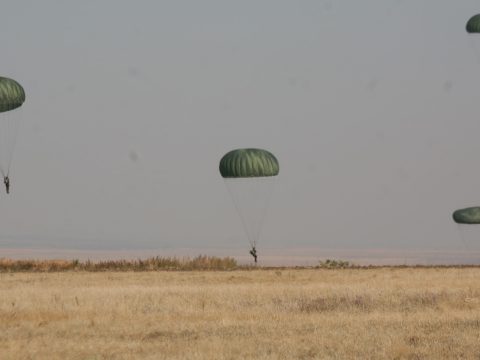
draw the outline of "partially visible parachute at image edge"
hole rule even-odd
[[[7,194],[10,192],[10,180],[9,176],[11,163],[16,140],[17,132],[22,111],[16,110],[21,107],[25,101],[25,92],[22,86],[16,81],[10,78],[4,77],[0,77],[0,172],[3,178]]]
[[[470,208],[459,209],[455,211],[454,212],[452,216],[454,221],[458,224],[480,224],[480,207],[468,207]]]
[[[466,31],[469,33],[480,33],[480,14],[476,14],[469,19],[466,25]]]
[[[19,107],[24,103],[25,99],[25,93],[23,87],[19,83],[12,79],[4,77],[0,77],[0,112],[4,112],[8,111],[13,110]]]

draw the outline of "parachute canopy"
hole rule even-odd
[[[240,178],[263,177],[268,177],[277,176],[279,172],[279,164],[275,156],[270,152],[260,149],[249,148],[245,149],[237,149],[229,152],[223,156],[220,162],[219,168],[222,178]]]
[[[15,109],[19,107],[24,103],[25,99],[25,93],[23,87],[17,82],[15,80],[3,77],[0,77],[0,112],[3,112]]]
[[[468,208],[460,209],[455,211],[453,214],[453,219],[456,223],[461,224],[480,224],[480,207],[470,207]]]
[[[466,31],[469,33],[480,33],[480,14],[479,14],[472,16],[468,21],[466,25]]]

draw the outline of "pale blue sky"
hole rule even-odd
[[[276,154],[282,166],[260,242],[262,247],[456,249],[462,245],[450,214],[455,208],[480,204],[480,130],[478,86],[480,75],[475,39],[465,33],[465,21],[480,10],[478,1],[417,0],[313,1],[97,1],[11,1],[3,1],[0,10],[0,75],[16,78],[25,88],[27,96],[13,162],[11,197],[0,193],[0,258],[2,247],[45,247],[102,249],[184,247],[212,248],[249,247],[242,226],[218,171],[218,161],[226,151],[240,147],[263,147]]]

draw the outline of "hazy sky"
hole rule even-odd
[[[460,246],[459,232],[450,215],[455,208],[480,204],[480,99],[478,93],[480,78],[480,43],[464,32],[467,18],[480,11],[479,1],[424,0],[304,1],[260,0],[224,1],[92,1],[3,1],[0,13],[0,75],[11,77],[23,84],[27,95],[11,171],[12,195],[0,194],[0,258],[2,247],[44,247],[108,249],[249,247],[241,223],[218,170],[218,161],[226,151],[240,147],[260,147],[273,151],[282,165],[260,242],[264,247],[455,249]]]

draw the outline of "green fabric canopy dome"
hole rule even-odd
[[[249,148],[250,149],[242,149],[232,150],[223,156],[220,162],[219,169],[222,177],[227,178],[237,178],[260,177],[269,177],[278,175],[279,171],[279,163],[273,154],[265,150]]]
[[[15,80],[3,77],[0,77],[0,112],[3,112],[15,109],[19,107],[24,103],[25,99],[25,93],[23,87],[17,82]]]
[[[466,31],[469,33],[480,33],[480,14],[476,14],[478,15],[475,15],[469,19],[466,25]]]
[[[480,224],[480,207],[470,207],[468,208],[456,210],[453,214],[453,219],[456,223],[463,224]]]

